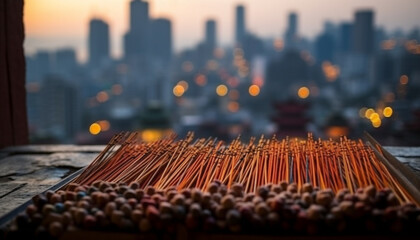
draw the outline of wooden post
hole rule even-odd
[[[28,143],[28,129],[26,107],[25,72],[25,61],[23,47],[24,37],[23,14],[23,0],[2,0],[0,3],[0,148],[7,146],[24,144]]]

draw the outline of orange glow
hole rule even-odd
[[[240,95],[239,91],[235,89],[231,90],[229,92],[229,98],[233,100],[238,100]]]
[[[96,96],[97,101],[101,103],[105,102],[109,100],[109,96],[107,92],[103,91],[99,92]]]
[[[372,120],[372,126],[376,128],[379,128],[380,127],[382,123],[380,118],[379,118]]]
[[[110,125],[109,121],[105,120],[101,120],[101,121],[96,122],[100,125],[101,131],[108,131],[110,129]]]
[[[217,95],[221,96],[225,96],[228,92],[228,90],[227,86],[222,84],[222,85],[217,86],[216,91]]]
[[[340,126],[331,126],[330,128],[329,126],[326,132],[326,133],[329,138],[339,138],[339,137],[348,135],[349,131],[350,130],[346,127]]]
[[[409,80],[407,75],[402,75],[400,78],[400,82],[403,86],[404,85],[408,84],[408,80]]]
[[[327,81],[331,82],[335,81],[338,77],[340,73],[340,69],[338,66],[334,65],[333,65],[329,62],[328,61],[324,61],[322,64],[322,68],[325,76],[327,80]]]
[[[183,61],[182,68],[184,72],[189,72],[193,71],[194,67],[193,63],[189,61],[185,61],[184,63]]]
[[[394,49],[394,48],[396,45],[396,41],[393,39],[389,40],[385,40],[381,42],[381,48],[384,50],[390,50]]]
[[[189,86],[189,85],[186,81],[182,80],[180,81],[179,81],[177,85],[179,85],[183,87],[184,91],[187,91]]]
[[[173,94],[177,97],[181,97],[185,92],[185,91],[184,87],[180,85],[176,85],[173,89]]]
[[[200,86],[205,86],[207,83],[207,79],[205,75],[201,74],[199,75],[195,78],[195,80],[196,84]]]
[[[237,112],[239,109],[239,103],[235,102],[229,102],[227,107],[230,112]]]
[[[141,136],[142,140],[146,142],[153,142],[158,140],[162,138],[164,134],[162,130],[156,129],[147,129],[142,131]]]
[[[255,85],[251,85],[249,88],[249,94],[252,96],[258,96],[260,92],[260,90],[259,86]]]
[[[89,128],[89,132],[93,135],[96,135],[100,133],[101,131],[101,127],[98,123],[95,123],[91,124]]]
[[[310,92],[308,88],[306,87],[301,87],[300,89],[299,87],[298,93],[297,93],[300,98],[305,99],[310,95]]]
[[[390,107],[385,107],[383,111],[383,115],[388,118],[392,116],[393,112],[393,109]]]
[[[121,95],[123,91],[123,89],[121,85],[120,84],[116,84],[112,86],[111,91],[114,95]]]
[[[376,112],[371,108],[370,108],[366,110],[365,113],[365,117],[369,119],[370,119],[371,115]]]

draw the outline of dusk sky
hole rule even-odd
[[[375,25],[383,27],[388,31],[394,31],[399,28],[406,32],[420,26],[420,0],[294,0],[155,0],[149,0],[151,18],[164,17],[171,19],[173,30],[173,44],[176,51],[195,46],[204,37],[204,21],[210,17],[217,21],[218,40],[220,45],[228,45],[232,43],[234,30],[234,9],[237,4],[243,4],[246,8],[246,24],[249,31],[261,37],[282,37],[287,23],[287,14],[291,11],[297,12],[299,16],[299,32],[301,36],[312,38],[322,31],[324,22],[328,19],[334,23],[353,20],[355,10],[369,8],[375,10]],[[78,59],[82,61],[86,60],[86,51],[88,27],[89,20],[93,17],[99,17],[104,19],[110,24],[111,38],[111,52],[114,57],[120,57],[122,48],[122,37],[128,27],[128,16],[129,0],[25,0],[24,19],[26,35],[25,46],[26,53],[32,53],[38,49],[48,49],[52,50],[64,47],[72,47],[77,49]]]

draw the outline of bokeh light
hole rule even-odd
[[[306,87],[301,87],[300,89],[299,87],[298,93],[297,93],[300,98],[305,99],[310,95],[310,90]]]
[[[173,93],[176,97],[180,97],[184,94],[185,90],[183,86],[179,85],[176,85],[173,89]]]
[[[387,118],[391,117],[393,113],[393,109],[390,107],[385,107],[383,111],[383,113],[384,117],[388,117]]]
[[[101,126],[97,123],[92,123],[89,128],[89,131],[92,135],[96,135],[100,133],[101,131]]]
[[[216,91],[217,95],[221,96],[225,96],[228,92],[228,89],[226,85],[220,84],[222,85],[217,86]]]
[[[260,90],[259,86],[258,86],[254,84],[255,85],[251,85],[249,88],[249,94],[252,96],[258,96],[260,92]]]

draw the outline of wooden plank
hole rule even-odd
[[[368,145],[370,145],[375,153],[376,156],[381,160],[388,170],[397,180],[411,196],[414,200],[417,205],[420,206],[420,179],[409,169],[405,165],[399,161],[381,146],[369,133],[365,132],[365,135],[368,141]]]

